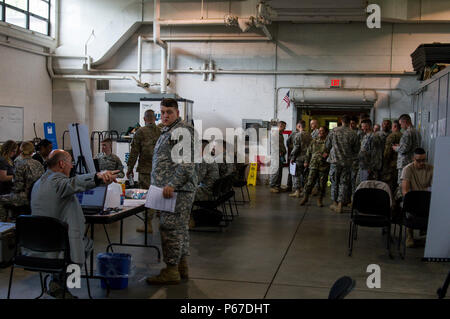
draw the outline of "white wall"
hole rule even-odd
[[[399,25],[383,24],[382,30],[369,30],[362,24],[300,24],[280,23],[276,34],[278,46],[271,42],[248,42],[244,43],[214,42],[170,42],[170,69],[200,69],[203,63],[211,58],[219,69],[271,70],[275,68],[275,55],[277,55],[278,70],[389,71],[412,71],[410,54],[421,42],[444,41],[450,32],[450,25],[443,25]],[[185,98],[194,100],[194,116],[205,121],[205,127],[214,126],[221,128],[240,126],[243,118],[260,118],[269,121],[273,116],[274,90],[275,75],[217,75],[214,81],[203,81],[201,75],[187,74],[170,74],[171,85],[169,92],[176,93]],[[395,117],[403,113],[413,111],[409,94],[418,86],[415,76],[353,76],[336,76],[344,80],[344,87],[353,88],[375,88],[379,98],[375,106],[376,122],[388,117]],[[148,35],[152,33],[152,26],[143,26],[124,44],[111,60],[97,67],[108,69],[136,69],[137,39],[138,34]],[[319,88],[328,86],[332,75],[278,75],[277,80],[277,87],[302,86]],[[158,69],[160,61],[160,49],[151,43],[145,43],[143,47],[143,69]],[[144,92],[133,83],[125,81],[111,81],[111,92]],[[292,123],[292,108],[287,109],[281,101],[287,90],[280,90],[278,98],[278,118]],[[107,104],[102,97],[102,92],[95,92],[96,97],[92,105],[96,110],[107,110]],[[92,118],[94,126],[107,125],[107,121],[103,117],[106,113],[94,111],[101,116]],[[143,74],[143,80],[147,82],[159,82],[159,74]],[[211,30],[203,26],[204,33]],[[191,29],[184,27],[184,34]],[[177,31],[172,28],[172,36]],[[197,26],[192,32],[198,32]]]
[[[270,42],[173,42],[169,44],[170,58],[169,69],[198,69],[211,58],[220,69],[273,70],[276,64],[278,70],[366,71],[412,71],[410,55],[420,43],[449,42],[450,24],[393,24],[382,22],[382,29],[368,29],[364,23],[336,24],[303,24],[279,23],[271,28],[278,43]],[[214,81],[203,81],[201,75],[189,74],[168,74],[172,84],[167,90],[194,101],[194,118],[205,120],[204,127],[215,126],[220,128],[240,126],[243,118],[272,119],[275,99],[278,105],[277,117],[291,124],[293,115],[292,108],[287,109],[281,101],[287,90],[280,90],[278,97],[274,98],[274,86],[281,87],[328,87],[330,78],[342,78],[346,88],[375,88],[378,96],[374,114],[377,122],[413,110],[409,94],[420,84],[414,76],[386,76],[278,75],[217,75]],[[132,25],[132,20],[148,22],[153,19],[153,1],[144,1],[143,16],[139,16],[139,1],[112,1],[104,8],[106,1],[69,0],[62,3],[61,44],[58,53],[71,54],[83,53],[84,43],[93,29],[96,36],[89,44],[88,51],[98,57],[103,49],[126,33],[127,26]],[[104,63],[94,67],[109,69],[137,69],[137,35],[152,35],[152,27],[150,23],[141,27]],[[102,130],[108,129],[108,106],[104,99],[104,92],[95,91],[90,84],[86,94],[89,98],[89,124],[91,129]],[[161,15],[162,19],[200,18],[200,2],[161,2]],[[162,27],[161,36],[192,35],[213,35],[238,32],[232,28],[203,26],[199,27]],[[160,62],[160,48],[150,43],[144,43],[143,48],[143,69],[158,69]],[[206,4],[204,15],[209,18],[219,18],[228,12],[228,2],[217,1]],[[110,81],[110,92],[146,92],[129,81]],[[232,13],[238,15],[254,14],[252,1],[232,2]],[[74,68],[73,61],[60,60],[54,62],[58,72],[68,71],[63,68]],[[159,82],[159,74],[143,74],[143,82]],[[79,108],[85,113],[86,104],[64,106],[72,110]],[[62,112],[65,108],[54,107],[54,112]],[[67,93],[73,92],[71,88],[67,88]],[[261,32],[255,29],[252,33]]]
[[[48,122],[52,120],[52,84],[46,69],[46,61],[45,57],[7,47],[0,46],[0,105],[5,106],[15,106],[24,108],[24,140],[30,140],[35,137],[32,123],[36,123],[36,127],[37,135],[42,138],[44,136],[43,127],[43,122]]]

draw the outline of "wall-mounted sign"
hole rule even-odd
[[[342,85],[342,80],[340,79],[331,79],[330,82],[330,88],[340,88]]]

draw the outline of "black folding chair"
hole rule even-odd
[[[404,197],[400,223],[399,222],[400,227],[398,245],[398,250],[400,255],[403,260],[406,254],[406,228],[403,235],[403,227],[413,229],[418,229],[423,231],[427,231],[430,205],[431,197],[431,192],[427,191],[409,191]],[[401,244],[403,244],[403,253],[400,252]]]
[[[233,181],[233,187],[240,188],[242,196],[242,200],[241,201],[237,201],[237,203],[242,203],[242,204],[250,202],[250,197],[248,188],[247,183],[247,179],[245,175],[246,170],[248,166],[248,164],[244,164],[246,165],[242,165],[238,166],[237,178]],[[245,187],[247,192],[248,200],[245,199],[243,188]]]
[[[351,256],[353,248],[353,243],[357,238],[357,232],[358,226],[371,227],[387,228],[387,246],[389,257],[392,258],[390,250],[391,235],[391,211],[389,194],[384,190],[372,188],[361,188],[356,191],[353,198],[349,235],[348,241],[349,251],[348,255]]]
[[[344,299],[354,288],[356,284],[355,280],[350,277],[346,276],[343,276],[336,281],[330,290],[329,294],[328,299],[336,300],[337,299]]]
[[[65,298],[67,290],[66,284],[67,278],[67,267],[73,263],[70,258],[70,248],[67,224],[55,218],[43,216],[36,216],[20,215],[16,221],[16,248],[12,263],[7,297],[9,300],[10,296],[14,268],[19,267],[29,271],[39,272],[41,287],[41,293],[36,299],[41,298],[46,290],[45,283],[42,277],[42,272],[49,273],[64,273],[64,292],[63,297]],[[22,247],[33,251],[45,253],[62,253],[62,258],[56,258],[34,257],[26,255],[22,253]],[[86,274],[87,285],[89,297],[91,298],[90,288],[88,276]],[[87,267],[85,262],[85,268],[87,272]]]
[[[439,300],[445,298],[450,282],[450,272],[449,272],[444,282],[442,287],[438,288],[437,292]]]
[[[222,220],[225,224],[219,224],[218,227],[224,227],[228,226],[229,222],[231,221],[228,217],[226,208],[225,204],[227,200],[222,194],[224,188],[225,178],[220,178],[213,184],[212,191],[212,200],[202,201],[196,201],[193,203],[193,207],[199,207],[200,210],[196,209],[192,209],[193,218],[197,225],[197,221],[195,217],[202,216],[205,212],[208,213],[215,214],[219,211],[222,215]],[[220,207],[223,210],[219,210]]]

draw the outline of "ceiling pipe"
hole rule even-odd
[[[217,69],[213,70],[203,69],[168,69],[166,73],[179,74],[202,74],[206,73],[223,74],[261,75],[362,75],[385,76],[393,75],[402,76],[407,76],[416,75],[416,72],[400,71],[366,71],[362,70],[350,71],[316,70],[318,71],[310,70],[234,70],[229,70]],[[125,74],[136,74],[138,70],[134,69],[96,69],[90,68],[90,72],[116,73]],[[155,69],[142,69],[141,74],[154,74],[159,73],[162,71]],[[63,68],[58,70],[64,70]]]
[[[159,24],[164,26],[185,25],[224,25],[226,20],[222,19],[190,19],[188,20],[159,20]]]
[[[153,42],[161,47],[161,76],[160,85],[161,83],[160,89],[161,93],[163,94],[167,92],[167,43],[161,40],[160,37],[160,0],[154,0],[154,10],[153,33]]]
[[[137,67],[138,67],[137,74],[137,78],[141,83],[142,77],[141,79],[142,69],[142,38],[139,34],[138,39],[138,50]]]

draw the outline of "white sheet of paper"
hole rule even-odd
[[[289,165],[290,170],[290,174],[294,176],[295,176],[296,172],[296,163],[294,162],[295,163],[290,163],[290,167]]]
[[[146,200],[145,207],[157,210],[169,212],[174,212],[176,203],[177,193],[175,192],[172,198],[167,199],[163,197],[163,189],[155,186],[151,185],[147,194]]]

